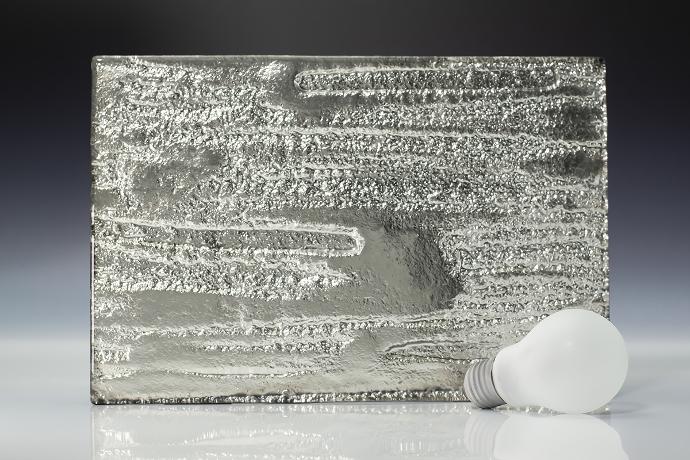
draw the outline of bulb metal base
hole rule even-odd
[[[506,402],[501,398],[496,389],[493,381],[492,372],[494,358],[479,361],[473,364],[469,367],[465,375],[464,384],[464,392],[473,404],[480,408],[491,408],[506,404]]]

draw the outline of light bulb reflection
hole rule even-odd
[[[464,432],[464,444],[471,453],[482,459],[503,460],[627,460],[628,456],[624,450],[619,434],[609,425],[600,419],[591,415],[577,414],[542,415],[508,411],[496,411],[474,410],[467,421]]]

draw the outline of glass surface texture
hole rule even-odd
[[[597,58],[339,57],[244,56],[240,57],[100,57],[93,60],[92,187],[92,400],[97,403],[296,402],[383,400],[465,400],[461,384],[468,364],[515,342],[548,314],[569,307],[586,308],[608,317],[607,162],[604,64]]]

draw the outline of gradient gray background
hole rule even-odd
[[[629,341],[683,342],[689,340],[690,246],[688,235],[690,219],[688,56],[685,18],[671,1],[632,6],[600,1],[421,1],[387,0],[355,1],[174,1],[155,0],[83,1],[11,0],[3,2],[3,69],[0,76],[0,339],[4,344],[0,359],[27,355],[25,366],[4,365],[0,390],[13,391],[28,382],[48,397],[76,378],[83,393],[68,393],[79,404],[88,405],[90,124],[91,56],[113,54],[262,54],[377,55],[595,55],[607,59],[609,136],[609,198],[612,319]],[[26,348],[27,339],[52,351],[58,360],[38,361]],[[84,455],[81,434],[66,442],[58,428],[62,446],[76,456]]]

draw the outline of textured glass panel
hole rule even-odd
[[[264,57],[106,57],[94,59],[93,130],[93,210],[92,399],[97,403],[148,402],[318,401],[405,399],[462,400],[463,372],[472,360],[485,357],[519,338],[543,316],[564,307],[580,307],[608,315],[606,128],[604,66],[599,59],[583,58]]]

